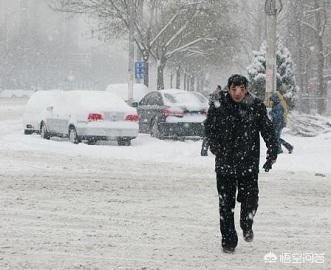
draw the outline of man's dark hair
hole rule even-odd
[[[248,81],[246,77],[238,74],[235,74],[231,76],[228,80],[228,84],[227,85],[229,90],[232,83],[235,86],[239,86],[244,85],[244,86],[246,89],[248,85]]]

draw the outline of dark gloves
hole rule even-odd
[[[276,159],[273,159],[267,158],[267,160],[263,166],[263,168],[265,171],[266,172],[267,172],[272,169],[272,165],[276,162]]]
[[[211,142],[209,146],[210,146],[210,150],[215,156],[221,154],[221,148],[220,144],[215,143]]]

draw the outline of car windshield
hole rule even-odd
[[[207,99],[201,95],[197,93],[183,92],[179,92],[175,93],[165,93],[164,95],[165,101],[166,103],[177,104],[198,104],[202,105],[206,103],[207,101]]]

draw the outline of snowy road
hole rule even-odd
[[[324,134],[316,138],[301,138],[289,137],[296,147],[293,155],[284,154],[280,158],[274,170],[260,175],[260,205],[255,221],[255,240],[251,243],[243,242],[238,223],[239,211],[236,207],[236,219],[239,236],[239,244],[235,254],[228,255],[221,252],[218,225],[218,204],[213,167],[213,157],[203,158],[199,156],[200,142],[183,142],[159,141],[143,135],[134,141],[132,147],[120,147],[114,144],[89,146],[81,144],[73,145],[64,140],[41,140],[39,136],[24,136],[20,120],[25,101],[21,99],[0,100],[0,209],[1,213],[0,232],[0,269],[172,269],[331,269],[331,178],[330,171],[331,135]],[[263,258],[270,251],[278,257],[274,263],[267,263]]]

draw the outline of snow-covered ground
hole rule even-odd
[[[22,115],[26,98],[0,99],[0,208],[1,214],[0,229],[0,269],[205,269],[331,269],[331,157],[331,133],[325,133],[315,137],[298,137],[285,133],[283,137],[295,145],[293,154],[281,154],[271,173],[260,173],[260,205],[254,224],[255,236],[254,243],[243,242],[238,222],[239,213],[237,204],[236,218],[239,242],[235,255],[221,253],[218,218],[218,200],[215,180],[213,156],[200,157],[201,142],[187,141],[162,141],[140,134],[130,147],[118,146],[114,143],[94,145],[73,145],[63,139],[42,140],[39,135],[23,136]],[[278,257],[273,264],[264,256],[270,252]],[[266,158],[262,148],[262,162]]]

